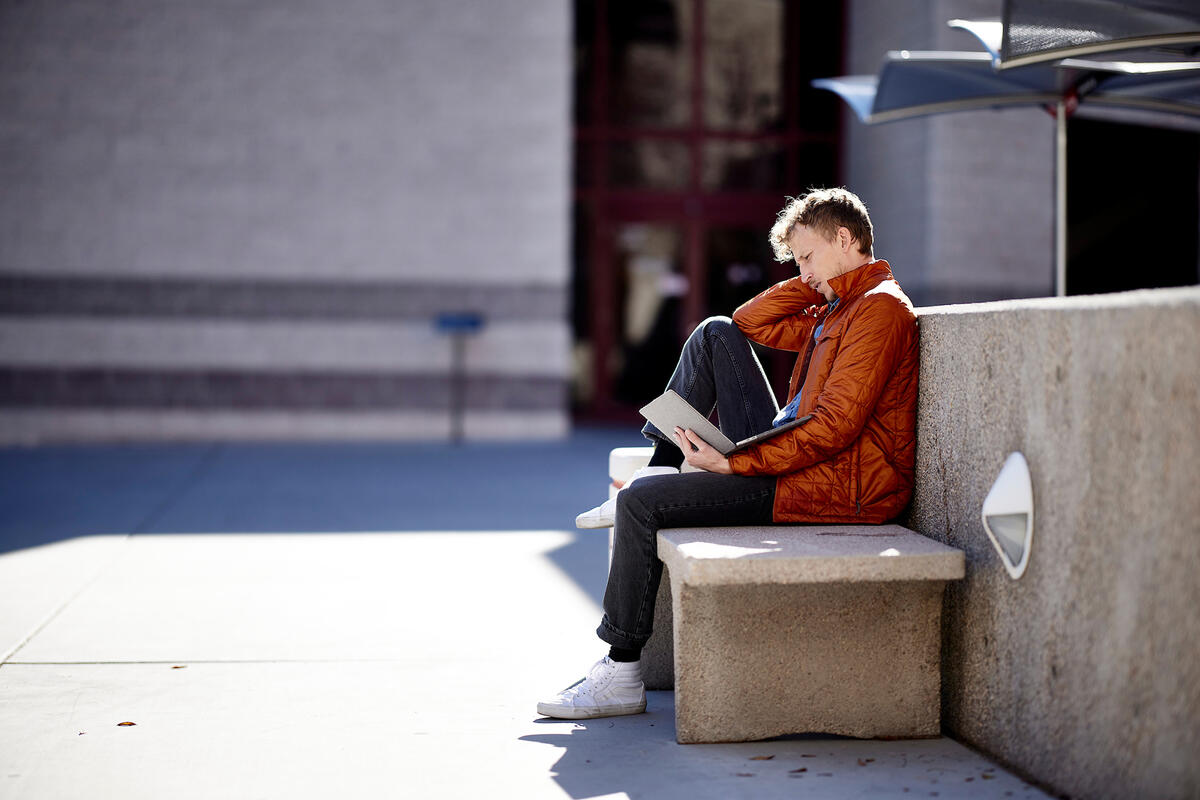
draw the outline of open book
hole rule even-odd
[[[640,413],[668,437],[672,437],[675,427],[692,430],[711,446],[726,456],[743,448],[771,438],[806,423],[812,415],[795,419],[735,443],[673,390],[668,391],[640,409]]]

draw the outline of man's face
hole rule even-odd
[[[829,241],[816,230],[802,225],[797,225],[787,240],[803,281],[809,286],[820,293],[831,303],[837,296],[828,284],[829,280],[847,271],[844,264],[843,251],[836,237]]]

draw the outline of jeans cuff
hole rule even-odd
[[[649,633],[643,636],[634,636],[618,629],[611,625],[605,615],[596,631],[599,638],[610,645],[626,649],[643,649],[650,637]]]

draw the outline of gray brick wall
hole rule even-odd
[[[4,109],[0,203],[0,267],[11,270],[154,274],[371,277],[430,276],[501,281],[514,278],[562,283],[567,246],[569,23],[563,4],[546,0],[376,2],[372,0],[173,3],[118,0],[107,3],[6,3],[0,6],[0,93]]]
[[[10,321],[87,316],[261,320],[374,320],[408,326],[443,309],[491,309],[510,326],[493,358],[526,346],[549,350],[548,363],[561,363],[557,390],[537,392],[544,431],[558,433],[564,427],[569,331],[565,317],[569,226],[570,5],[550,0],[518,1],[232,0],[185,4],[130,0],[48,3],[0,3],[0,291],[0,314]],[[19,350],[20,324],[6,326],[0,353]],[[426,372],[414,377],[414,391],[388,390],[399,399],[440,378]],[[91,386],[82,373],[58,378],[60,386]],[[404,374],[365,376],[394,387]],[[533,319],[526,342],[510,327]],[[518,426],[521,436],[540,427],[535,419]],[[123,334],[115,321],[105,352]],[[406,435],[399,419],[383,435]],[[496,385],[483,366],[478,385]],[[547,342],[546,321],[556,324]]]

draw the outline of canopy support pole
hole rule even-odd
[[[1067,236],[1067,110],[1065,100],[1059,99],[1056,109],[1055,187],[1055,295],[1066,296]]]

